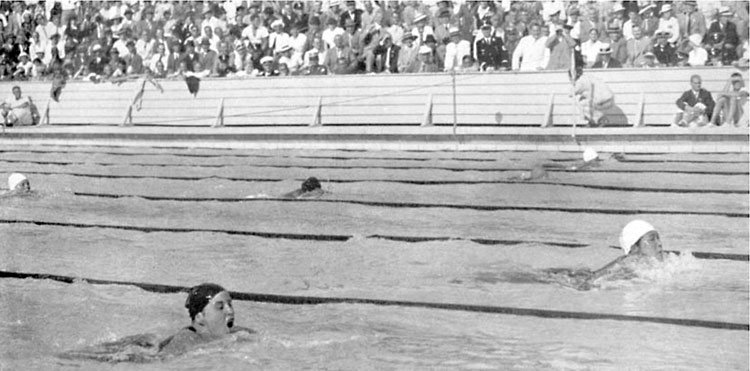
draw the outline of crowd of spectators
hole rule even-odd
[[[346,1],[160,1],[134,0],[126,1],[0,1],[0,79],[30,79],[81,78],[104,81],[148,73],[158,78],[192,75],[200,77],[439,72],[445,71],[568,70],[574,62],[587,68],[654,67],[748,64],[748,1],[605,1],[510,1],[374,1],[368,0]]]

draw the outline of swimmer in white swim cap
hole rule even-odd
[[[18,173],[14,173],[9,176],[8,181],[8,190],[0,192],[0,197],[9,197],[15,195],[30,193],[31,189],[29,181],[27,177],[22,174]]]
[[[595,166],[598,166],[599,154],[593,148],[587,147],[583,153],[583,162],[580,162],[574,165],[569,169],[573,170],[581,170]]]
[[[656,229],[648,222],[641,220],[633,220],[624,227],[619,237],[620,247],[622,248],[624,255],[619,257],[602,268],[592,273],[578,288],[584,290],[589,289],[594,280],[621,271],[633,271],[632,266],[653,259],[662,261],[666,253],[663,250],[659,235]]]

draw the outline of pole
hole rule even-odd
[[[581,114],[579,114],[579,106],[576,101],[575,88],[576,77],[575,54],[575,47],[571,51],[571,66],[570,73],[571,85],[572,95],[571,93],[573,108],[573,118],[572,133],[571,135],[573,140],[576,144],[580,145],[576,137],[576,130],[577,122],[580,118]]]
[[[452,87],[452,93],[453,115],[453,135],[456,136],[457,134],[457,109],[456,94],[455,71],[455,67],[451,69]]]

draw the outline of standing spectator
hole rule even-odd
[[[720,33],[724,35],[723,39],[724,43],[728,43],[735,47],[738,45],[739,41],[736,25],[729,19],[734,15],[728,6],[722,6],[719,10],[717,17],[710,25],[708,31],[708,35],[716,33]]]
[[[375,71],[379,72],[394,73],[398,73],[398,64],[400,47],[392,42],[392,38],[389,33],[385,33],[378,44],[373,51],[373,55],[376,57],[378,62]]]
[[[691,66],[705,66],[708,60],[708,54],[706,50],[702,47],[701,41],[703,36],[699,34],[693,34],[688,38],[690,45],[690,50],[688,54],[688,58],[687,63]]]
[[[596,29],[590,29],[589,34],[588,41],[581,43],[581,54],[586,67],[591,68],[595,64],[601,48],[603,44],[599,40],[599,31]]]
[[[415,43],[419,46],[423,44],[429,34],[434,37],[434,32],[431,26],[427,25],[427,16],[424,14],[418,14],[414,19],[414,26],[411,32],[417,38]]]
[[[558,29],[554,35],[548,38],[546,45],[550,50],[550,55],[548,64],[546,68],[548,70],[569,70],[572,62],[571,56],[576,45],[576,41],[570,36],[571,25],[566,24],[560,29]]]
[[[697,0],[687,0],[683,2],[683,12],[677,15],[681,39],[687,39],[694,34],[698,34],[702,38],[705,36],[707,29],[705,18],[702,12],[696,10]]]
[[[444,9],[438,13],[438,22],[434,28],[434,32],[435,38],[439,44],[447,44],[450,40],[450,30],[452,27],[450,20],[451,16],[450,10]]]
[[[623,24],[622,31],[622,36],[626,41],[632,39],[633,35],[632,30],[633,26],[641,26],[643,21],[639,14],[637,10],[631,10],[628,14],[628,20]]]
[[[363,11],[356,8],[356,1],[350,0],[346,0],[346,11],[342,12],[340,16],[339,23],[339,27],[344,28],[348,20],[353,22],[356,28],[358,29],[362,27],[362,15]]]
[[[417,66],[417,58],[419,47],[414,41],[417,37],[409,32],[403,36],[402,43],[398,58],[398,71],[401,73],[411,73],[416,72]]]
[[[675,116],[672,126],[690,126],[696,124],[701,126],[706,124],[714,109],[715,104],[710,92],[702,88],[702,80],[700,76],[696,74],[691,76],[690,81],[691,89],[686,91],[677,99],[676,104],[680,111]]]
[[[640,26],[633,26],[633,39],[627,40],[627,50],[628,54],[626,66],[631,67],[639,67],[643,65],[645,61],[644,57],[647,52],[651,52],[652,47],[650,39],[643,36]]]
[[[537,23],[532,23],[530,30],[530,35],[522,38],[514,51],[512,59],[512,64],[513,70],[528,71],[533,71],[542,70],[547,66],[549,59],[549,50],[546,46],[546,37],[542,37],[541,32],[541,28]]]
[[[135,43],[131,40],[129,40],[126,45],[129,51],[128,55],[124,59],[127,64],[127,74],[140,74],[144,72],[144,66],[143,59],[137,52],[135,48]]]
[[[450,41],[446,46],[445,71],[449,71],[460,68],[465,55],[471,55],[471,45],[468,41],[461,38],[459,27],[452,27],[449,31]]]
[[[676,50],[669,42],[672,36],[671,32],[667,30],[662,30],[664,31],[659,31],[656,35],[657,40],[657,44],[654,46],[653,51],[660,65],[666,67],[670,67],[675,66],[677,61]]]
[[[673,45],[675,45],[679,39],[680,35],[680,29],[678,20],[672,14],[672,6],[669,4],[663,4],[661,8],[659,22],[657,31],[665,32],[665,31],[669,33],[668,42]]]
[[[166,67],[169,62],[169,52],[166,47],[164,43],[156,44],[156,51],[152,56],[149,63],[149,70],[156,72],[156,63],[161,63],[163,69],[166,73],[167,69]]]
[[[509,65],[508,60],[508,54],[501,39],[491,34],[492,30],[491,26],[486,24],[481,27],[481,38],[476,43],[477,52],[476,53],[478,62],[481,70],[485,70],[491,68],[494,70],[508,69]]]
[[[641,24],[641,33],[645,36],[649,38],[653,36],[658,28],[659,24],[659,18],[656,17],[656,6],[653,4],[649,4],[642,7],[639,13],[643,20]]]
[[[271,23],[272,31],[268,38],[270,54],[275,55],[279,53],[281,49],[285,47],[291,43],[291,39],[287,33],[283,31],[284,25],[282,20],[278,19]]]
[[[610,68],[621,68],[622,66],[620,62],[616,59],[612,57],[612,50],[610,46],[606,44],[602,44],[601,48],[599,52],[599,57],[597,61],[593,66],[593,68],[601,68],[605,69]]]

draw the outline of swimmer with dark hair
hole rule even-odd
[[[309,177],[302,183],[301,188],[285,194],[280,197],[283,198],[314,198],[322,196],[325,192],[321,187],[321,185],[318,179],[314,177]]]
[[[191,319],[191,325],[186,327],[162,341],[158,341],[158,336],[154,334],[141,334],[128,336],[118,340],[104,343],[78,350],[68,351],[57,356],[61,358],[70,359],[85,359],[106,362],[136,362],[140,363],[160,360],[166,357],[182,354],[206,344],[232,336],[250,335],[256,332],[251,329],[237,326],[233,323],[235,319],[230,293],[220,286],[209,282],[191,288],[188,292],[188,297],[185,304]]]
[[[9,176],[8,181],[8,185],[9,189],[4,191],[0,191],[0,197],[9,197],[19,195],[27,194],[31,193],[31,189],[29,181],[27,177],[22,174],[18,173],[14,173]]]
[[[183,329],[159,343],[159,352],[174,354],[184,353],[197,345],[220,339],[228,334],[240,332],[255,333],[251,329],[234,326],[234,311],[230,294],[221,286],[210,283],[205,283],[194,287],[189,290],[185,306],[188,310],[191,321],[191,325]]]

